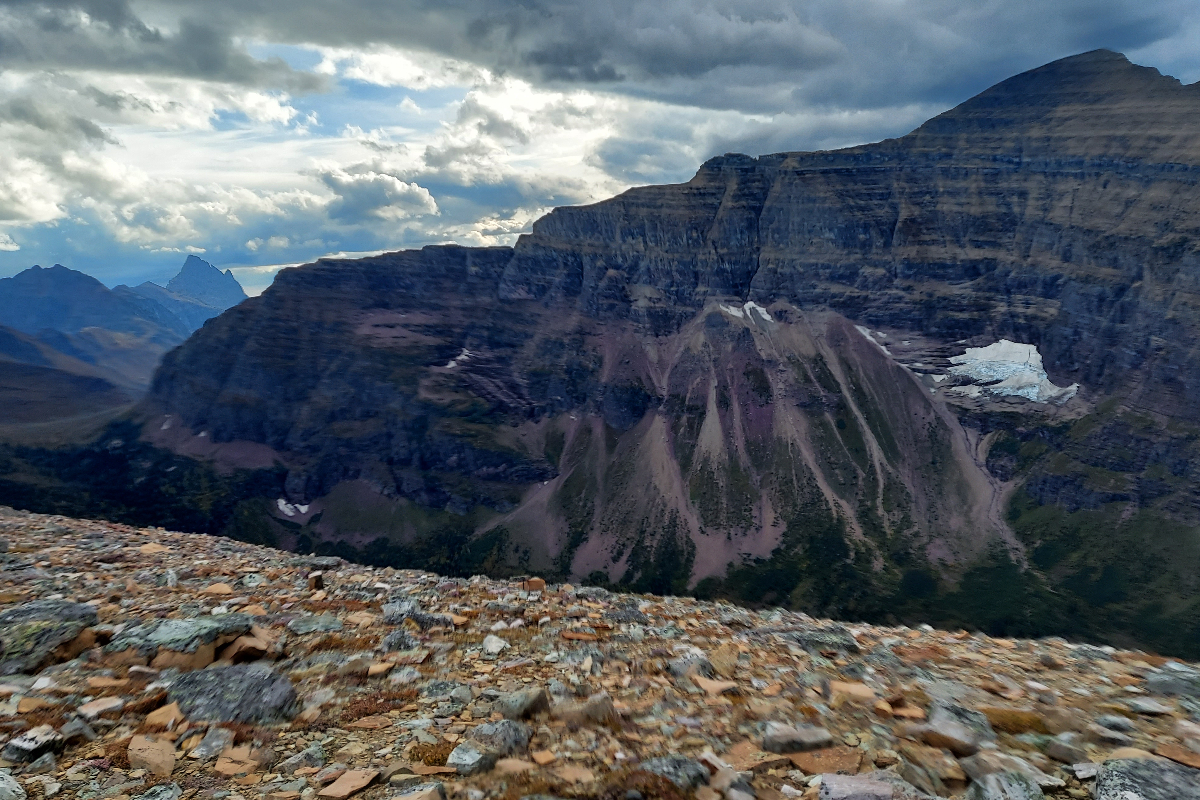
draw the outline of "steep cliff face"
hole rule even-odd
[[[899,139],[840,151],[713,158],[687,184],[638,188],[599,204],[553,211],[511,249],[429,248],[356,261],[326,261],[283,272],[269,291],[223,314],[164,360],[146,407],[153,441],[234,464],[252,447],[267,447],[287,472],[285,494],[271,508],[280,535],[301,546],[342,541],[378,558],[463,529],[489,542],[490,567],[555,571],[664,591],[691,587],[863,616],[916,611],[1003,630],[1099,629],[1152,640],[1200,611],[1200,511],[1194,490],[1200,432],[1197,280],[1200,276],[1200,91],[1101,50],[1011,78]]]

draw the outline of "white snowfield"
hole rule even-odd
[[[720,310],[725,313],[740,319],[750,318],[749,316],[752,311],[757,314],[764,320],[770,322],[774,322],[774,320],[766,308],[752,301],[748,301],[740,308],[722,304],[719,305]]]
[[[953,375],[971,378],[983,385],[951,387],[950,391],[975,397],[985,392],[997,395],[1022,397],[1035,402],[1062,404],[1076,395],[1079,385],[1075,383],[1063,388],[1051,383],[1043,366],[1042,358],[1035,345],[1018,343],[1003,339],[993,344],[980,348],[967,348],[965,354],[949,359],[954,364],[948,372]]]
[[[297,513],[302,514],[306,514],[309,508],[309,504],[292,504],[287,502],[285,498],[277,498],[277,508],[284,514],[289,517],[295,516]]]

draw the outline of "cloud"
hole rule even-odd
[[[288,4],[239,0],[9,0],[0,4],[0,225],[19,239],[0,238],[0,275],[33,263],[61,261],[124,281],[177,270],[170,258],[192,250],[241,270],[304,261],[332,252],[371,252],[433,243],[508,244],[555,205],[594,202],[636,184],[686,181],[704,159],[728,151],[759,153],[841,147],[901,134],[1004,77],[1062,56],[1098,47],[1114,48],[1186,80],[1200,79],[1200,6],[1183,0],[1014,0],[974,3],[946,0],[727,0],[473,2],[418,0],[292,0]]]
[[[438,207],[428,190],[414,183],[405,182],[393,175],[372,171],[348,172],[340,168],[320,172],[321,181],[336,193],[337,197],[329,206],[328,213],[333,220],[355,221],[370,217],[391,221],[398,221],[418,216],[438,214]]]

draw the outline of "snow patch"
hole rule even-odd
[[[472,355],[467,348],[463,348],[462,352],[457,356],[449,361],[445,366],[445,368],[450,369],[454,368],[470,359],[471,355]]]
[[[292,504],[287,502],[285,498],[277,498],[277,507],[279,511],[289,517],[295,516],[298,514],[305,514],[309,511],[310,504]]]
[[[950,374],[976,380],[980,385],[951,387],[950,391],[976,398],[984,391],[996,395],[1022,397],[1035,402],[1061,404],[1075,396],[1080,386],[1076,383],[1064,388],[1051,383],[1043,366],[1042,358],[1035,345],[1018,343],[1003,339],[993,344],[980,348],[966,348],[965,354],[951,358]]]
[[[745,312],[748,318],[752,310],[765,320],[769,322],[774,322],[773,318],[765,308],[752,301],[748,301],[744,305]]]
[[[855,325],[856,330],[868,340],[877,346],[884,352],[891,355],[886,345],[876,339],[875,336],[882,337],[887,336],[882,332],[877,332],[873,335],[869,329],[860,325]]]
[[[725,305],[719,305],[720,310],[730,315],[743,320],[745,316],[741,308]]]
[[[167,430],[171,427],[172,421],[171,416],[168,415],[165,419],[161,426],[160,430],[164,431]]]

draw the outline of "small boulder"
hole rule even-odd
[[[148,791],[133,798],[133,800],[178,800],[182,795],[182,789],[177,782],[168,784],[161,784],[152,788]]]
[[[509,643],[499,637],[489,634],[483,641],[482,646],[485,653],[489,655],[499,655],[501,652],[509,647]]]
[[[23,787],[7,772],[0,771],[0,800],[27,800],[27,794]]]
[[[532,736],[532,732],[526,724],[509,719],[486,723],[472,729],[468,735],[470,739],[500,757],[510,756],[525,751]]]
[[[62,751],[65,745],[65,739],[50,725],[42,725],[27,731],[9,741],[0,752],[0,758],[16,763],[30,763],[45,753],[50,752],[58,753]]]
[[[549,710],[550,704],[550,695],[544,688],[536,687],[507,693],[500,696],[493,704],[493,710],[502,714],[505,718],[516,720],[527,718],[537,713]]]
[[[499,756],[486,750],[474,742],[468,740],[458,744],[447,758],[446,766],[454,768],[460,775],[467,776],[473,775],[488,771],[494,766]]]
[[[398,629],[388,634],[382,641],[380,646],[383,652],[390,652],[414,650],[420,647],[420,642],[404,629]]]
[[[775,722],[768,722],[764,734],[762,748],[765,752],[780,753],[802,752],[831,746],[834,737],[825,729],[817,726],[803,724],[796,726],[790,726]]]
[[[143,769],[158,777],[168,777],[172,774],[175,764],[175,750],[173,744],[166,740],[161,740],[142,735],[133,736],[128,747],[128,759],[131,766],[135,769]]]
[[[230,729],[212,725],[207,731],[197,746],[190,751],[189,757],[203,762],[215,758],[233,744],[235,736],[234,732]]]
[[[939,701],[934,703],[924,730],[924,741],[931,746],[947,749],[959,757],[969,756],[979,751],[981,743],[996,740],[996,734],[985,715],[952,703]]]
[[[707,784],[709,777],[709,769],[696,760],[680,756],[667,756],[650,759],[641,763],[639,769],[664,778],[685,791]]]
[[[1087,752],[1083,745],[1082,736],[1076,732],[1068,732],[1057,735],[1045,746],[1045,754],[1055,760],[1065,764],[1075,764],[1089,761]]]
[[[341,631],[343,626],[341,621],[336,616],[325,614],[299,617],[288,622],[286,628],[295,635],[304,635],[319,632],[330,632]]]
[[[32,674],[48,663],[75,657],[79,652],[72,652],[71,644],[81,636],[85,630],[99,623],[98,614],[95,606],[59,600],[36,600],[0,612],[0,676],[22,673]]]
[[[1093,795],[1096,800],[1129,800],[1134,797],[1144,800],[1200,800],[1200,771],[1171,762],[1146,759],[1120,759],[1105,762],[1097,772]]]
[[[179,677],[169,688],[169,699],[178,703],[188,719],[193,721],[234,722],[265,724],[290,720],[299,712],[299,700],[291,681],[268,667],[258,664],[248,664],[213,668],[187,673]]]
[[[306,768],[320,769],[325,763],[326,755],[320,743],[314,743],[305,749],[281,762],[277,768],[280,773],[291,776],[297,769]]]

